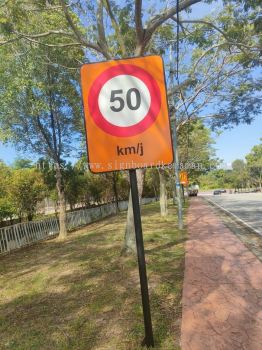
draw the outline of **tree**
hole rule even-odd
[[[168,202],[167,187],[167,183],[168,175],[166,171],[164,169],[160,168],[159,170],[159,174],[160,192],[160,212],[161,216],[167,216],[168,214]]]
[[[63,173],[63,158],[69,155],[77,135],[76,131],[81,126],[79,121],[81,114],[80,95],[76,71],[65,67],[75,64],[83,55],[83,50],[72,47],[65,56],[61,48],[70,46],[69,40],[70,36],[63,39],[63,44],[50,44],[50,39],[47,35],[43,37],[44,42],[40,45],[32,37],[29,41],[19,36],[19,40],[10,40],[8,46],[0,46],[0,57],[7,55],[8,59],[2,59],[0,67],[1,77],[1,89],[0,93],[2,104],[0,115],[0,127],[6,132],[2,134],[2,140],[13,142],[19,149],[35,153],[51,160],[54,165],[56,176],[56,186],[60,207],[59,213],[60,233],[59,237],[64,238],[67,232],[65,214],[65,195]],[[11,37],[13,32],[30,31],[37,32],[40,21],[42,29],[47,31],[59,22],[63,30],[67,30],[67,22],[59,17],[55,12],[42,11],[43,2],[30,2],[20,3],[7,2],[5,6],[1,7],[2,14],[1,18],[2,32],[6,37]],[[31,4],[34,9],[30,11]]]
[[[15,214],[15,208],[11,199],[8,192],[11,174],[12,174],[12,170],[8,167],[1,161],[0,162],[0,179],[1,177],[0,186],[0,222],[4,221],[2,220],[12,219],[12,218]]]
[[[225,1],[227,5],[216,15],[209,15],[201,19],[185,20],[180,17],[181,36],[179,70],[180,76],[179,85],[169,92],[176,94],[172,102],[173,110],[176,115],[178,128],[189,120],[202,119],[208,122],[212,128],[231,127],[240,123],[251,123],[254,117],[261,112],[261,81],[255,78],[254,67],[261,62],[261,46],[259,36],[255,28],[255,22],[256,10],[243,14],[231,4]]]
[[[11,201],[16,211],[17,216],[20,218],[27,217],[28,221],[32,220],[36,210],[37,203],[43,199],[45,195],[45,188],[43,178],[41,174],[38,170],[34,169],[19,169],[12,172],[8,190]]]
[[[215,168],[220,162],[216,155],[214,147],[215,142],[211,135],[210,129],[206,127],[202,120],[193,120],[188,123],[181,126],[178,137],[179,154],[180,164],[180,169],[187,171],[189,176],[190,182],[196,181],[200,174],[203,174]]]
[[[32,162],[33,163],[30,159],[20,158],[16,158],[12,165],[14,169],[19,169],[32,168],[33,166]]]
[[[259,188],[262,193],[262,143],[258,144],[260,145],[255,145],[252,149],[250,153],[246,155],[247,166],[249,173],[251,183],[252,183],[259,187]]]
[[[158,170],[157,168],[153,168],[151,169],[147,169],[145,176],[145,181],[143,193],[144,193],[145,197],[153,197],[158,198],[159,196],[159,175]]]
[[[218,169],[212,170],[205,174],[199,177],[199,181],[202,187],[206,189],[223,188],[234,188],[237,190],[245,188],[249,188],[253,185],[257,187],[261,190],[262,178],[262,144],[253,146],[252,151],[245,156],[246,162],[241,159],[237,159],[232,162],[232,169],[223,170],[225,169]]]
[[[199,176],[198,181],[200,185],[201,189],[217,189],[230,188],[234,187],[234,175],[231,169],[216,169],[214,170],[208,171],[208,172]]]
[[[238,189],[239,191],[240,187],[242,189],[247,187],[248,175],[246,163],[241,159],[237,159],[232,162],[232,167],[233,183],[235,190]]]
[[[65,194],[66,202],[70,204],[70,209],[73,210],[76,204],[81,203],[81,198],[80,196],[82,192],[82,187],[84,184],[83,177],[79,170],[70,163],[68,163],[63,167],[63,171],[65,186]]]

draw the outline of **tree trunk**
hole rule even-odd
[[[161,216],[167,216],[168,214],[168,205],[167,196],[166,179],[165,174],[163,170],[164,169],[159,169],[160,190],[160,212]]]
[[[132,201],[131,190],[129,193],[129,198],[127,215],[127,219],[124,238],[124,242],[121,254],[127,255],[130,254],[135,254],[136,252],[136,247],[135,232],[134,221],[133,210]],[[145,171],[145,169],[138,169],[136,171],[138,188],[139,200],[141,204],[142,193],[143,191],[143,186]]]
[[[58,194],[59,204],[59,228],[60,226],[59,239],[61,240],[65,239],[67,237],[66,218],[66,205],[64,187],[61,169],[61,167],[59,163],[55,163],[56,177],[56,185]]]
[[[33,219],[33,214],[31,213],[30,212],[27,216],[28,223],[29,221],[30,223]]]
[[[173,205],[176,205],[177,203],[177,198],[176,185],[175,176],[172,176],[171,181],[172,181],[171,184],[172,182],[172,187],[173,201]]]
[[[153,189],[154,193],[155,200],[156,202],[158,198],[158,194],[155,186],[152,184]]]
[[[118,193],[117,186],[117,173],[115,172],[113,172],[113,189],[115,201],[116,209],[116,213],[119,213],[120,212],[119,207]]]

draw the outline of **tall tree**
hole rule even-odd
[[[233,184],[236,190],[242,189],[247,187],[248,177],[248,173],[246,163],[241,159],[237,159],[232,162],[232,166]]]
[[[13,217],[16,213],[16,209],[14,206],[9,194],[9,189],[10,179],[12,175],[12,169],[11,169],[5,164],[0,159],[0,180],[1,178],[0,185],[0,223],[4,220],[12,219]]]
[[[27,217],[28,221],[32,220],[36,212],[37,207],[37,203],[43,199],[45,195],[45,188],[44,181],[42,175],[38,170],[34,169],[30,169],[18,169],[13,171],[10,180],[8,188],[9,192],[9,196],[11,200],[16,211],[17,216],[20,218]]]
[[[250,153],[246,155],[247,166],[248,168],[250,178],[250,182],[254,184],[259,187],[259,188],[262,193],[262,143],[258,144],[260,145],[255,145],[252,149]]]
[[[205,125],[203,121],[199,120],[194,120],[182,126],[181,126],[178,139],[180,165],[180,169],[188,172],[191,183],[197,179],[199,175],[205,173],[210,170],[214,169],[221,161],[217,158],[214,146],[215,142],[211,135],[211,130]]]
[[[53,162],[56,175],[56,185],[60,207],[59,213],[60,233],[59,237],[63,239],[66,235],[65,200],[63,172],[63,157],[67,157],[72,149],[77,136],[76,131],[80,124],[81,116],[80,92],[78,86],[78,76],[75,69],[64,68],[73,64],[83,57],[83,50],[73,47],[65,56],[61,48],[68,45],[66,38],[61,45],[49,44],[49,36],[45,35],[45,41],[42,45],[31,41],[13,41],[7,46],[0,46],[1,65],[0,63],[1,89],[0,94],[2,102],[0,114],[0,128],[6,131],[1,134],[3,141],[12,141],[19,149],[49,158]],[[7,2],[7,12],[11,18],[2,17],[4,31],[7,36],[18,29],[22,31],[37,31],[40,20],[42,29],[50,30],[59,21],[66,31],[67,22],[60,19],[57,13],[41,11],[41,1],[35,4],[30,2],[24,3],[17,3]],[[28,11],[31,6],[36,6],[33,12]]]

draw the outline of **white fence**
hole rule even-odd
[[[49,218],[39,221],[33,221],[26,223],[21,223],[10,226],[5,227],[0,229],[0,255],[9,251],[20,248],[24,246],[29,245],[35,242],[47,239],[58,234],[59,230],[59,226],[57,218],[53,217],[54,218]]]
[[[54,237],[59,233],[59,225],[57,217],[53,217],[37,221],[33,221],[26,223],[21,223],[5,227],[0,229],[0,255],[36,242]],[[112,203],[107,204],[92,208],[79,210],[67,213],[67,228],[70,230],[83,226],[116,213],[116,205]],[[127,210],[128,205],[128,201],[119,201],[119,207],[120,211]],[[155,201],[155,198],[142,198],[142,204],[147,204]]]

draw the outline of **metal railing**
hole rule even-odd
[[[0,228],[0,255],[32,244],[36,242],[53,238],[59,234],[59,223],[57,217],[50,217],[45,219],[23,223],[20,223],[13,225]],[[78,210],[66,213],[67,228],[70,230],[83,226],[114,214],[116,214],[116,207],[115,203],[109,203],[103,205],[91,208]],[[119,210],[122,211],[127,210],[128,205],[128,201],[119,201]],[[147,204],[155,201],[155,198],[142,198],[142,204]]]

